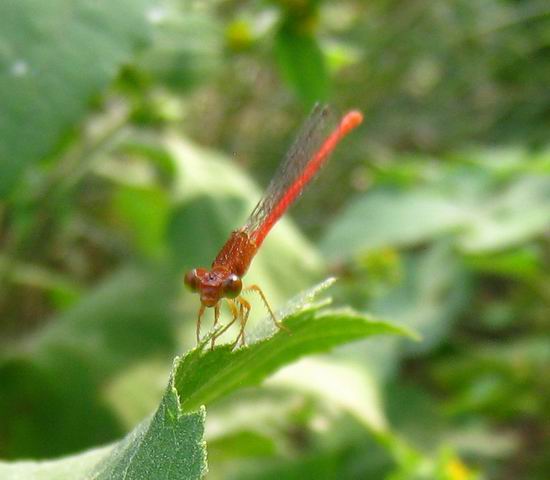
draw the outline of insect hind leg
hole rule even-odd
[[[271,318],[276,327],[280,330],[283,330],[289,333],[289,329],[280,322],[276,317],[265,295],[260,287],[256,284],[253,284],[246,287],[243,291],[248,291],[257,293],[260,297],[265,306],[268,311]]]

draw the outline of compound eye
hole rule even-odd
[[[195,292],[198,290],[199,280],[196,269],[193,269],[185,274],[184,280],[184,284],[185,284],[187,288],[193,292]]]
[[[242,282],[240,278],[235,274],[231,274],[224,280],[223,284],[223,288],[224,296],[228,298],[235,298],[241,293],[242,287]]]

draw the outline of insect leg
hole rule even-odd
[[[200,334],[201,320],[204,313],[206,307],[205,306],[201,304],[201,306],[199,310],[198,315],[196,327],[196,336],[197,344],[201,343],[200,342]]]
[[[269,304],[265,295],[259,286],[255,284],[248,286],[243,291],[252,291],[258,293],[261,298],[264,304],[268,311],[273,322],[278,329],[283,330],[289,332],[289,329],[283,325],[280,321],[278,321]]]
[[[214,334],[213,340],[217,339],[220,336],[228,330],[235,322],[239,317],[239,313],[234,301],[231,299],[226,299],[228,298],[224,299],[226,300],[231,310],[232,315],[233,317],[231,321],[226,325],[218,332]]]
[[[215,305],[214,310],[214,322],[213,327],[214,333],[211,340],[211,349],[214,349],[215,343],[216,338],[215,329],[219,321],[220,313],[220,304],[219,302]]]

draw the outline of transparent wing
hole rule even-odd
[[[273,224],[266,226],[266,221],[271,218],[274,210],[280,206],[282,201],[289,190],[303,174],[310,161],[321,147],[326,136],[329,120],[332,116],[327,105],[316,104],[301,129],[294,142],[287,153],[283,161],[266,190],[265,194],[255,207],[245,224],[242,230],[259,246]],[[300,186],[299,194],[307,182]],[[270,223],[275,223],[277,217]]]

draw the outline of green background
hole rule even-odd
[[[0,478],[132,478],[195,478],[234,479],[306,478],[333,479],[549,479],[550,249],[550,8],[545,1],[313,0],[244,1],[122,0],[95,3],[85,0],[4,0],[0,5],[0,458]],[[315,101],[331,103],[336,116],[354,107],[365,114],[364,124],[344,141],[309,191],[270,234],[244,280],[261,285],[276,310],[289,313],[295,337],[278,334],[242,350],[192,351],[198,298],[183,290],[182,275],[189,267],[208,266],[231,231],[246,219]],[[339,279],[328,291],[337,309],[310,307],[306,300],[287,301],[331,275]],[[248,338],[261,340],[270,332],[262,305],[254,298]],[[420,342],[395,335],[416,331]]]

